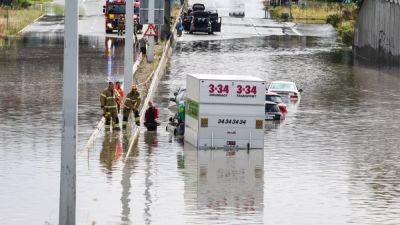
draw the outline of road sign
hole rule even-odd
[[[153,36],[157,37],[158,35],[158,33],[156,27],[154,26],[155,25],[150,23],[148,26],[147,30],[144,32],[143,36]]]
[[[154,3],[154,24],[157,25],[164,25],[164,0],[155,0]],[[148,19],[149,0],[141,0],[141,5],[139,14],[140,18],[140,23],[143,24],[148,24],[149,18]]]

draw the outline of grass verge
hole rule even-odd
[[[4,36],[13,35],[17,34],[23,28],[31,23],[36,19],[42,15],[43,15],[43,9],[28,8],[26,9],[12,9],[0,8],[0,35]]]
[[[141,88],[142,103],[141,106],[142,108],[143,102],[148,93],[148,89],[150,88],[152,77],[155,74],[153,73],[157,68],[161,59],[163,52],[167,43],[167,41],[161,41],[159,44],[155,45],[155,50],[154,58],[153,62],[149,63],[146,58],[143,59],[139,65],[137,70],[134,75],[134,79],[135,83],[142,84],[143,82],[143,86]],[[179,13],[181,8],[179,5],[174,5],[172,11],[172,16],[171,25],[175,24],[176,19],[179,17]]]
[[[145,97],[143,96],[147,96],[148,92],[147,92],[150,87],[153,74],[153,73],[156,69],[157,68],[163,53],[163,52],[166,42],[161,42],[160,44],[156,45],[155,46],[155,53],[153,62],[149,63],[146,58],[143,59],[141,63],[140,63],[136,72],[134,76],[135,83],[142,84],[141,91],[142,101],[144,101]]]
[[[264,1],[264,6],[270,13],[272,17],[280,21],[287,21],[292,20],[299,23],[328,23],[335,27],[342,42],[344,44],[349,46],[352,45],[354,37],[354,26],[358,13],[359,6],[358,2],[350,4],[336,3],[331,3],[315,1],[310,1],[305,5],[292,5],[291,10],[292,18],[290,18],[290,8],[285,6],[270,6]]]

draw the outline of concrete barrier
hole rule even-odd
[[[379,64],[400,65],[400,5],[398,0],[393,0],[389,1],[385,0],[364,0],[360,10],[355,29],[354,45],[354,53],[355,57],[364,61],[375,62]]]
[[[145,115],[146,110],[149,102],[153,96],[157,88],[159,82],[161,78],[164,74],[167,66],[168,59],[172,52],[172,47],[174,42],[177,37],[176,30],[175,28],[178,21],[178,18],[173,25],[171,31],[171,35],[164,47],[163,53],[156,69],[152,75],[151,84],[148,90],[147,96],[142,104],[142,107],[140,111],[140,119],[141,123],[143,123]],[[134,126],[132,134],[129,143],[127,154],[125,155],[125,159],[128,158],[133,148],[133,146],[137,139],[140,132],[140,127]],[[181,15],[182,10],[181,8],[178,15]]]

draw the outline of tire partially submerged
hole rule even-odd
[[[239,17],[240,18],[245,17],[245,12],[230,12],[229,15],[231,17]]]

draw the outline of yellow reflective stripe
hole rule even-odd
[[[105,97],[106,98],[108,97],[104,94],[101,94],[101,96]]]

